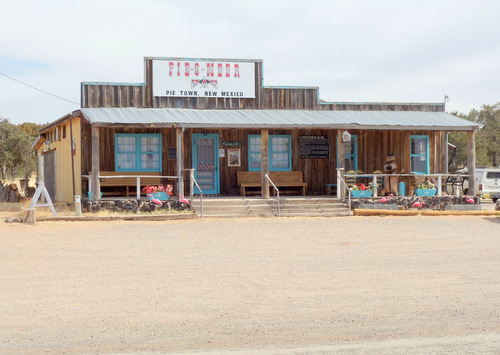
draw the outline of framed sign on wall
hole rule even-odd
[[[228,166],[231,167],[240,167],[241,165],[241,150],[237,148],[228,148]]]
[[[153,95],[157,97],[206,97],[229,98],[255,98],[255,63],[250,61],[217,60],[199,59],[187,59],[183,60],[171,59],[153,59],[153,75],[152,79],[153,89]]]

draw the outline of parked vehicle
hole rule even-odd
[[[491,198],[495,203],[500,197],[500,168],[477,168],[475,171],[476,191],[476,195],[481,196],[485,198]],[[468,182],[469,181],[465,180],[463,186],[464,194],[468,194]],[[465,168],[456,172],[458,173],[467,174],[467,169]]]

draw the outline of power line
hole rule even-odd
[[[2,75],[9,79],[10,79],[21,84],[38,91],[43,93],[68,102],[78,105],[81,105],[78,103],[70,100],[48,92],[37,88],[28,84],[25,83],[7,75],[4,73],[0,72],[0,75]]]

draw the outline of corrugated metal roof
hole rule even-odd
[[[324,111],[290,110],[214,110],[158,108],[82,108],[80,110],[88,121],[93,124],[134,125],[174,125],[180,127],[215,128],[266,128],[285,127],[289,128],[374,129],[398,129],[435,130],[459,130],[472,131],[479,127],[474,123],[443,112],[393,111]]]

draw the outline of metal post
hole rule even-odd
[[[136,191],[137,189],[136,193],[136,196],[139,201],[141,192],[140,187],[140,178],[138,175],[136,178],[136,186],[137,184]]]
[[[81,216],[81,197],[80,195],[76,195],[74,196],[75,204],[75,215],[77,216]]]
[[[344,187],[342,183],[343,171],[345,170],[342,168],[338,168],[337,171],[337,199],[342,200],[344,196]]]
[[[468,149],[467,158],[467,167],[469,176],[468,187],[468,194],[471,196],[475,196],[476,194],[475,167],[476,169],[475,139],[475,131],[467,132],[467,151]]]
[[[189,179],[190,183],[189,194],[191,203],[192,203],[194,194],[194,169],[187,169],[189,172]]]

